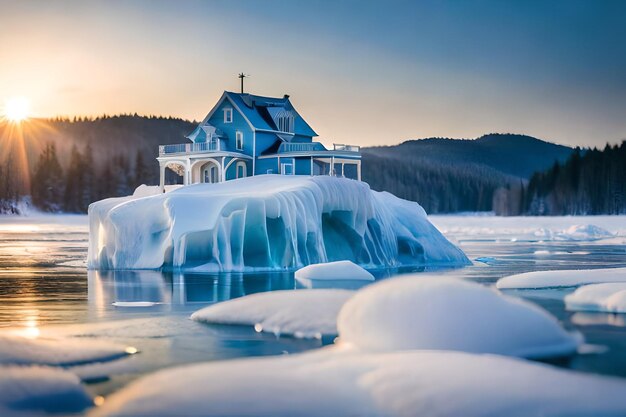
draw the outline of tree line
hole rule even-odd
[[[619,145],[606,145],[604,149],[581,150],[578,147],[564,163],[555,162],[551,169],[535,173],[526,184],[515,184],[499,189],[494,199],[494,209],[497,215],[585,215],[608,214],[626,214],[626,140]]]
[[[495,170],[473,164],[448,165],[429,162],[425,159],[405,160],[387,156],[377,156],[371,153],[367,153],[362,156],[363,161],[362,179],[370,185],[372,189],[379,191],[387,191],[401,198],[418,202],[429,213],[434,214],[438,213],[488,211],[492,210],[492,202],[494,194],[503,184],[513,181],[513,177],[508,176]]]
[[[31,199],[33,206],[43,211],[52,212],[85,213],[90,203],[104,198],[124,196],[132,194],[135,188],[144,183],[150,183],[154,181],[154,173],[149,168],[141,151],[136,152],[134,160],[130,161],[126,155],[121,153],[113,156],[108,163],[100,167],[95,164],[91,148],[89,144],[80,152],[76,146],[72,148],[68,167],[64,170],[59,162],[55,145],[47,144],[41,154],[31,177]]]

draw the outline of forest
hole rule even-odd
[[[375,190],[391,192],[401,198],[416,201],[429,213],[493,211],[499,215],[626,214],[626,142],[602,149],[574,149],[522,135],[504,134],[489,134],[473,140],[459,140],[436,138],[409,141],[394,146],[362,148],[362,178]],[[128,195],[140,184],[156,185],[158,181],[158,164],[156,158],[159,144],[182,143],[196,122],[168,117],[131,115],[105,116],[93,118],[60,118],[41,120],[24,130],[22,137],[26,158],[18,158],[18,148],[3,145],[8,137],[6,126],[0,125],[0,200],[0,213],[18,213],[25,200],[39,210],[50,212],[85,213],[90,203],[104,198]],[[173,183],[180,179],[172,172],[168,172],[167,183]]]
[[[497,191],[494,200],[494,212],[501,215],[587,215],[610,214],[626,214],[626,140],[619,145],[606,145],[603,150],[594,149],[588,150],[576,149],[564,163],[556,163],[549,169],[533,174],[527,184],[517,184],[509,185]]]

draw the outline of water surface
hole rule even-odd
[[[215,274],[189,274],[153,271],[87,271],[85,263],[88,239],[87,216],[43,216],[32,218],[0,217],[0,326],[31,337],[66,335],[97,338],[137,347],[142,353],[114,364],[84,366],[77,370],[95,394],[105,395],[144,373],[179,364],[251,356],[289,354],[319,347],[333,340],[301,340],[257,332],[246,326],[212,326],[196,323],[188,319],[191,313],[210,304],[259,292],[296,288],[293,273]],[[418,277],[429,275],[456,276],[491,285],[502,276],[534,270],[591,268],[626,266],[626,241],[613,239],[587,242],[565,241],[544,241],[533,235],[533,220],[529,219],[528,230],[493,226],[494,218],[439,217],[433,220],[472,260],[481,259],[472,266],[461,269],[418,272]],[[508,294],[525,298],[549,310],[568,328],[583,333],[592,353],[579,355],[558,365],[589,372],[626,376],[626,315],[594,313],[573,313],[565,311],[562,298],[570,289],[569,290],[513,291]],[[395,274],[414,272],[409,268],[403,270],[373,271],[378,280]],[[558,222],[566,224],[574,219],[559,218]],[[583,220],[593,223],[593,218]]]

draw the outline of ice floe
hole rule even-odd
[[[447,351],[409,351],[386,353],[363,353],[332,347],[305,354],[215,362],[167,369],[141,378],[109,397],[94,414],[98,416],[172,416],[184,412],[185,416],[355,416],[501,416],[518,417],[555,415],[598,416],[622,415],[626,405],[626,382],[619,379],[577,373],[523,360],[492,355],[480,355]]]
[[[369,286],[357,292],[343,307],[338,318],[338,329],[341,342],[350,344],[364,350],[389,351],[412,349],[426,349],[457,350],[478,353],[489,353],[534,358],[573,354],[580,343],[580,337],[566,332],[552,316],[534,304],[515,298],[504,296],[497,291],[475,283],[442,277],[426,278],[416,275],[386,280]]]
[[[295,269],[309,264],[347,259],[365,266],[440,265],[460,266],[470,264],[463,252],[448,241],[427,219],[424,210],[416,203],[400,199],[388,193],[371,191],[367,183],[328,176],[309,177],[300,176],[262,175],[218,184],[199,184],[180,188],[164,194],[152,195],[146,189],[135,196],[104,200],[92,204],[89,209],[90,233],[88,264],[91,269],[154,269],[166,266],[207,271],[231,271]]]
[[[233,324],[254,326],[257,331],[262,331],[280,335],[289,335],[300,338],[319,338],[325,335],[337,335],[336,321],[339,310],[349,297],[353,295],[353,291],[334,289],[314,289],[312,290],[288,290],[258,293],[208,306],[192,314],[191,318],[197,321],[216,324]]]
[[[626,268],[610,268],[606,269],[566,270],[537,271],[513,275],[502,278],[497,281],[497,288],[502,289],[534,289],[564,287],[574,287],[587,284],[605,283],[612,282],[626,282]]]
[[[374,276],[366,270],[350,261],[337,261],[335,262],[309,265],[300,269],[295,272],[295,278],[298,284],[306,288],[344,288],[355,289],[375,280]]]
[[[569,310],[580,311],[590,311],[614,313],[626,313],[626,281],[619,283],[609,283],[585,285],[577,288],[575,292],[565,297],[566,308]]]
[[[7,334],[0,334],[0,365],[12,364],[19,365],[71,366],[94,362],[108,361],[123,357],[131,353],[136,352],[136,348],[98,341],[83,340],[74,338],[51,339],[45,338],[29,338]]]
[[[79,412],[92,405],[93,401],[82,385],[78,377],[70,372],[59,369],[35,366],[6,366],[0,365],[0,415],[5,416],[22,415],[31,416],[40,413],[63,413],[63,414]]]

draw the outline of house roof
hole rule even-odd
[[[278,129],[272,116],[285,111],[291,112],[294,116],[294,134],[313,137],[318,135],[299,114],[295,109],[291,103],[288,96],[277,98],[259,96],[246,93],[236,93],[227,91],[225,94],[243,114],[255,129],[277,131]]]

